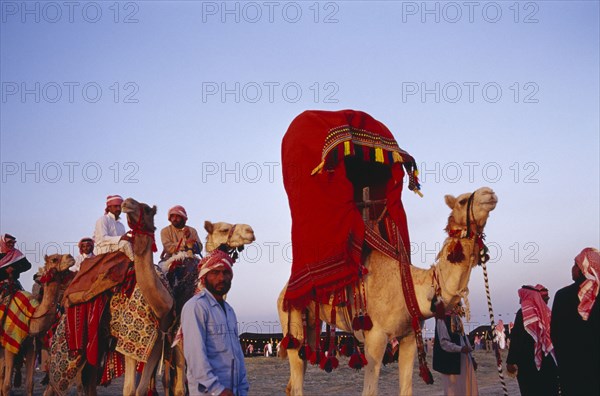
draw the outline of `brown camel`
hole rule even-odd
[[[218,248],[231,253],[242,250],[245,245],[255,241],[255,237],[254,232],[251,226],[244,224],[232,224],[224,222],[213,223],[205,220],[204,227],[208,234],[205,245],[207,254]],[[166,363],[165,375],[163,379],[163,384],[166,394],[170,396],[183,396],[186,394],[185,383],[185,360],[181,343],[177,343],[172,349],[170,359]],[[179,324],[179,317],[177,321]]]
[[[490,213],[495,207],[498,199],[490,188],[484,187],[472,193],[463,194],[457,197],[446,195],[444,200],[451,210],[446,230],[450,236],[446,239],[436,263],[428,270],[410,266],[419,310],[425,319],[434,315],[430,309],[432,298],[437,294],[450,309],[466,294],[471,270],[478,262],[480,251],[478,244]],[[363,395],[376,395],[378,391],[378,377],[387,342],[396,337],[399,341],[399,376],[400,382],[399,395],[412,395],[412,372],[415,355],[415,336],[411,323],[411,316],[407,308],[402,290],[399,262],[374,249],[366,259],[365,265],[368,270],[365,281],[366,294],[373,326],[371,330],[354,332],[357,337],[364,340],[367,363],[364,376]],[[304,375],[308,364],[298,356],[298,349],[287,349],[290,365],[290,378],[286,390],[287,395],[302,395]],[[290,333],[300,340],[304,337],[301,312],[295,308],[288,312],[283,310],[284,289],[277,300],[280,319],[284,334]],[[308,329],[306,333],[310,345],[315,350],[315,304],[308,305]],[[338,308],[337,328],[352,333],[352,326],[342,308]],[[455,246],[459,240],[465,256],[451,263],[448,258],[450,246]],[[321,304],[319,311],[321,320],[331,323],[331,306]],[[467,232],[468,223],[471,229]]]
[[[158,321],[160,330],[164,332],[168,331],[174,320],[173,308],[174,304],[173,296],[157,274],[157,268],[153,262],[154,230],[155,232],[154,217],[156,213],[156,206],[151,207],[146,204],[138,202],[131,198],[127,198],[122,204],[122,210],[127,216],[128,222],[132,230],[132,244],[134,255],[134,266],[137,284],[146,302]],[[137,363],[132,357],[125,357],[125,377],[123,395],[147,395],[150,384],[156,367],[160,360],[164,340],[159,336],[152,349],[145,365],[138,385],[135,384],[135,370]]]
[[[50,329],[56,318],[57,306],[61,296],[61,291],[64,292],[64,282],[72,273],[68,270],[75,262],[74,258],[69,254],[54,254],[49,256],[44,257],[45,263],[41,273],[44,284],[43,287],[44,292],[42,300],[36,308],[28,321],[29,335],[33,337],[44,334]],[[4,369],[1,375],[1,379],[2,387],[0,391],[0,396],[10,395],[11,389],[12,372],[13,372],[16,354],[6,349],[2,355]],[[26,358],[26,393],[30,396],[33,394],[33,376],[35,359],[33,345],[22,340],[21,347],[25,348]],[[33,304],[37,304],[37,300],[28,293],[23,293]],[[10,305],[15,303],[14,298]],[[28,349],[25,344],[29,345]]]

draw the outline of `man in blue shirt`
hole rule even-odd
[[[216,250],[204,258],[200,263],[198,292],[184,305],[181,316],[184,355],[187,363],[187,374],[190,396],[209,395],[234,396],[243,396],[248,394],[249,386],[247,379],[243,353],[239,340],[236,315],[232,307],[223,298],[230,289],[233,275],[232,269],[233,261],[226,253]]]

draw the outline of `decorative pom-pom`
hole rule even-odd
[[[452,241],[449,247],[449,252],[447,256],[448,261],[452,263],[458,263],[464,260],[465,258],[462,245],[460,241]]]
[[[300,342],[294,337],[289,333],[283,338],[283,339],[281,343],[281,347],[285,349],[295,349],[299,347],[300,346]]]
[[[388,343],[386,347],[386,348],[382,361],[383,364],[386,365],[390,363],[394,362],[394,355],[392,351],[391,345]]]
[[[367,312],[364,316],[363,321],[363,325],[362,329],[367,331],[372,329],[373,325],[372,321]]]
[[[367,361],[364,355],[357,350],[352,354],[352,355],[349,362],[349,367],[353,369],[358,370],[362,369],[366,364],[367,366]]]
[[[309,359],[312,355],[313,352],[312,351],[309,345],[302,345],[304,346],[300,347],[298,354],[301,359],[305,361]]]
[[[323,352],[319,350],[317,350],[313,352],[310,358],[310,363],[314,365],[320,364],[321,361],[325,359],[325,356]]]
[[[355,316],[353,319],[352,325],[352,329],[355,331],[361,330],[362,328],[362,324],[361,322],[362,316]]]
[[[328,373],[335,369],[339,366],[339,362],[337,358],[333,356],[329,356],[321,361],[320,366],[320,368]]]

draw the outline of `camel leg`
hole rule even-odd
[[[5,348],[4,353],[4,376],[2,386],[2,393],[1,391],[2,396],[8,396],[10,395],[13,370],[14,370],[14,364],[15,356],[13,353],[9,352]]]
[[[144,366],[140,380],[138,385],[136,389],[136,396],[146,396],[149,394],[150,386],[151,381],[154,376],[157,365],[161,357],[162,353],[162,349],[163,343],[161,338],[159,337],[155,343],[151,351],[147,361]]]
[[[304,375],[308,364],[298,356],[298,349],[290,349],[282,350],[281,356],[283,359],[287,355],[290,367],[290,378],[286,387],[286,395],[290,396],[303,396],[303,385]],[[289,313],[283,310],[283,298],[285,291],[285,287],[278,298],[278,309],[280,321],[283,330],[284,336],[289,333],[295,338],[302,342],[304,335],[302,321],[302,315],[299,310],[293,309]],[[311,330],[307,329],[308,342],[314,350],[315,343],[314,326]]]
[[[174,360],[175,368],[175,375],[171,379],[170,387],[172,391],[172,396],[185,396],[186,392],[185,387],[186,376],[185,367],[185,358],[183,352],[182,344],[178,343],[172,352]]]
[[[374,327],[372,330],[365,332],[365,356],[368,363],[365,368],[363,391],[363,396],[372,395],[377,395],[378,391],[378,380],[383,357],[388,341],[388,336],[383,331],[379,330]]]
[[[34,344],[31,344],[26,351],[25,360],[26,367],[25,390],[27,396],[33,396],[34,380],[34,375],[36,359],[35,352]],[[33,339],[33,343],[37,342]]]
[[[125,369],[123,391],[123,396],[134,396],[136,387],[136,367],[137,363],[135,359],[125,356]]]
[[[399,358],[398,362],[399,372],[399,378],[400,394],[409,396],[412,395],[412,382],[413,368],[416,351],[415,337],[413,333],[410,334],[399,340]]]
[[[97,392],[96,388],[97,388],[99,369],[89,364],[85,364],[78,375],[77,384],[78,394],[82,394],[86,396],[96,396]]]

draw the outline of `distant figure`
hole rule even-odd
[[[126,233],[124,225],[118,220],[121,213],[121,205],[123,201],[122,197],[118,195],[112,195],[107,197],[106,201],[105,214],[96,221],[93,237],[95,245],[93,254],[97,255],[110,252],[114,252],[119,250],[123,252],[133,261],[133,253],[130,242],[130,238]]]
[[[253,356],[254,352],[254,347],[252,343],[248,344],[246,351],[247,356]]]
[[[435,309],[436,325],[433,358],[433,368],[442,374],[444,391],[444,394],[448,396],[465,396],[478,395],[478,386],[475,374],[476,367],[476,363],[471,354],[472,348],[467,337],[465,335],[464,330],[460,316],[460,306],[453,312],[446,314],[443,303],[437,303]]]
[[[481,348],[481,337],[477,334],[474,339],[475,349],[476,350],[480,350]]]
[[[507,371],[512,374],[516,374],[522,396],[533,395],[558,395],[558,384],[556,362],[550,334],[551,312],[547,305],[549,298],[548,291],[543,285],[533,286],[525,285],[518,292],[521,306],[516,315],[511,335],[511,341],[507,358]]]
[[[266,357],[270,357],[272,354],[272,345],[270,341],[269,341],[265,344],[264,349],[264,356]]]
[[[562,394],[567,396],[576,395],[600,395],[600,306],[598,295],[600,276],[600,253],[597,249],[588,247],[575,257],[575,262],[571,270],[574,283],[561,289],[556,293],[552,309],[551,334],[558,364],[559,378]]]
[[[500,319],[494,330],[494,335],[497,341],[498,345],[498,347],[502,350],[506,348],[506,339],[505,328],[502,320]]]
[[[71,268],[70,266],[70,271],[74,272],[78,272],[80,270],[81,264],[86,258],[90,258],[95,256],[93,252],[94,248],[94,242],[91,238],[85,237],[80,240],[78,244],[79,251],[79,255],[75,258],[75,263]]]

